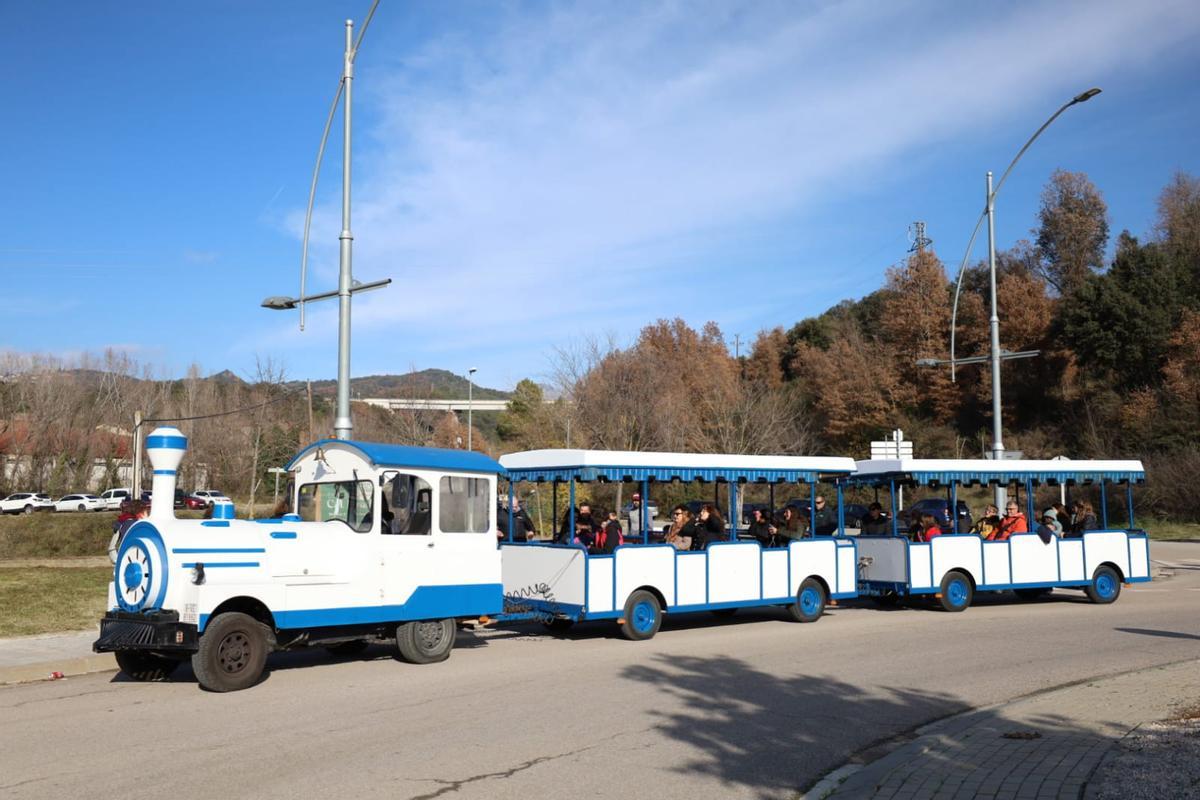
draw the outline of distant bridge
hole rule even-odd
[[[466,411],[470,409],[474,411],[503,411],[507,409],[509,400],[499,399],[475,399],[471,401],[464,399],[447,400],[443,399],[411,398],[362,398],[355,401],[392,410],[445,411]]]

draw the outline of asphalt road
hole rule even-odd
[[[937,717],[1078,680],[1200,656],[1200,545],[1155,543],[1152,558],[1180,565],[1173,577],[1127,590],[1114,606],[1092,606],[1079,592],[1059,591],[1050,600],[1027,604],[999,595],[957,615],[919,609],[884,610],[849,604],[833,608],[818,624],[793,624],[774,611],[745,611],[726,621],[701,615],[668,621],[655,639],[640,644],[622,641],[611,623],[581,626],[564,638],[551,638],[532,628],[462,635],[449,662],[416,667],[395,661],[382,645],[360,658],[337,660],[320,651],[274,655],[266,681],[246,692],[221,695],[202,692],[184,669],[168,684],[135,684],[109,673],[0,690],[0,796],[7,798],[120,797],[205,797],[506,798],[601,797],[706,798],[791,796],[856,751]]]

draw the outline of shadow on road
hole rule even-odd
[[[659,713],[658,733],[702,751],[701,755],[667,767],[678,774],[710,776],[728,787],[749,790],[758,797],[789,797],[809,787],[824,774],[860,754],[868,763],[909,737],[905,732],[931,721],[969,710],[963,699],[947,693],[902,687],[903,676],[897,676],[896,687],[858,686],[830,676],[783,676],[765,672],[734,657],[657,657],[653,662],[625,667],[622,677],[654,686],[678,701]],[[1056,715],[1043,715],[1016,724],[986,710],[971,716],[973,725],[983,725],[984,754],[974,754],[952,735],[939,740],[938,747],[927,752],[913,769],[968,775],[1001,745],[1014,759],[1041,758],[1047,749],[1078,745],[1082,741],[1096,742],[1097,734]]]
[[[1149,636],[1180,639],[1200,640],[1200,635],[1180,632],[1138,628],[1130,628],[1118,627],[1113,629],[1120,632]]]

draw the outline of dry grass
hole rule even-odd
[[[107,586],[112,576],[112,568],[0,568],[0,638],[94,628],[107,607]]]
[[[1193,540],[1200,541],[1200,523],[1186,522],[1178,522],[1163,520],[1138,520],[1138,525],[1147,531],[1152,540]]]

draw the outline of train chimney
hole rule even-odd
[[[187,448],[187,439],[178,428],[171,426],[163,426],[155,429],[146,437],[146,448],[153,472],[152,494],[150,519],[155,520],[174,519],[174,499],[177,482],[177,471]]]

